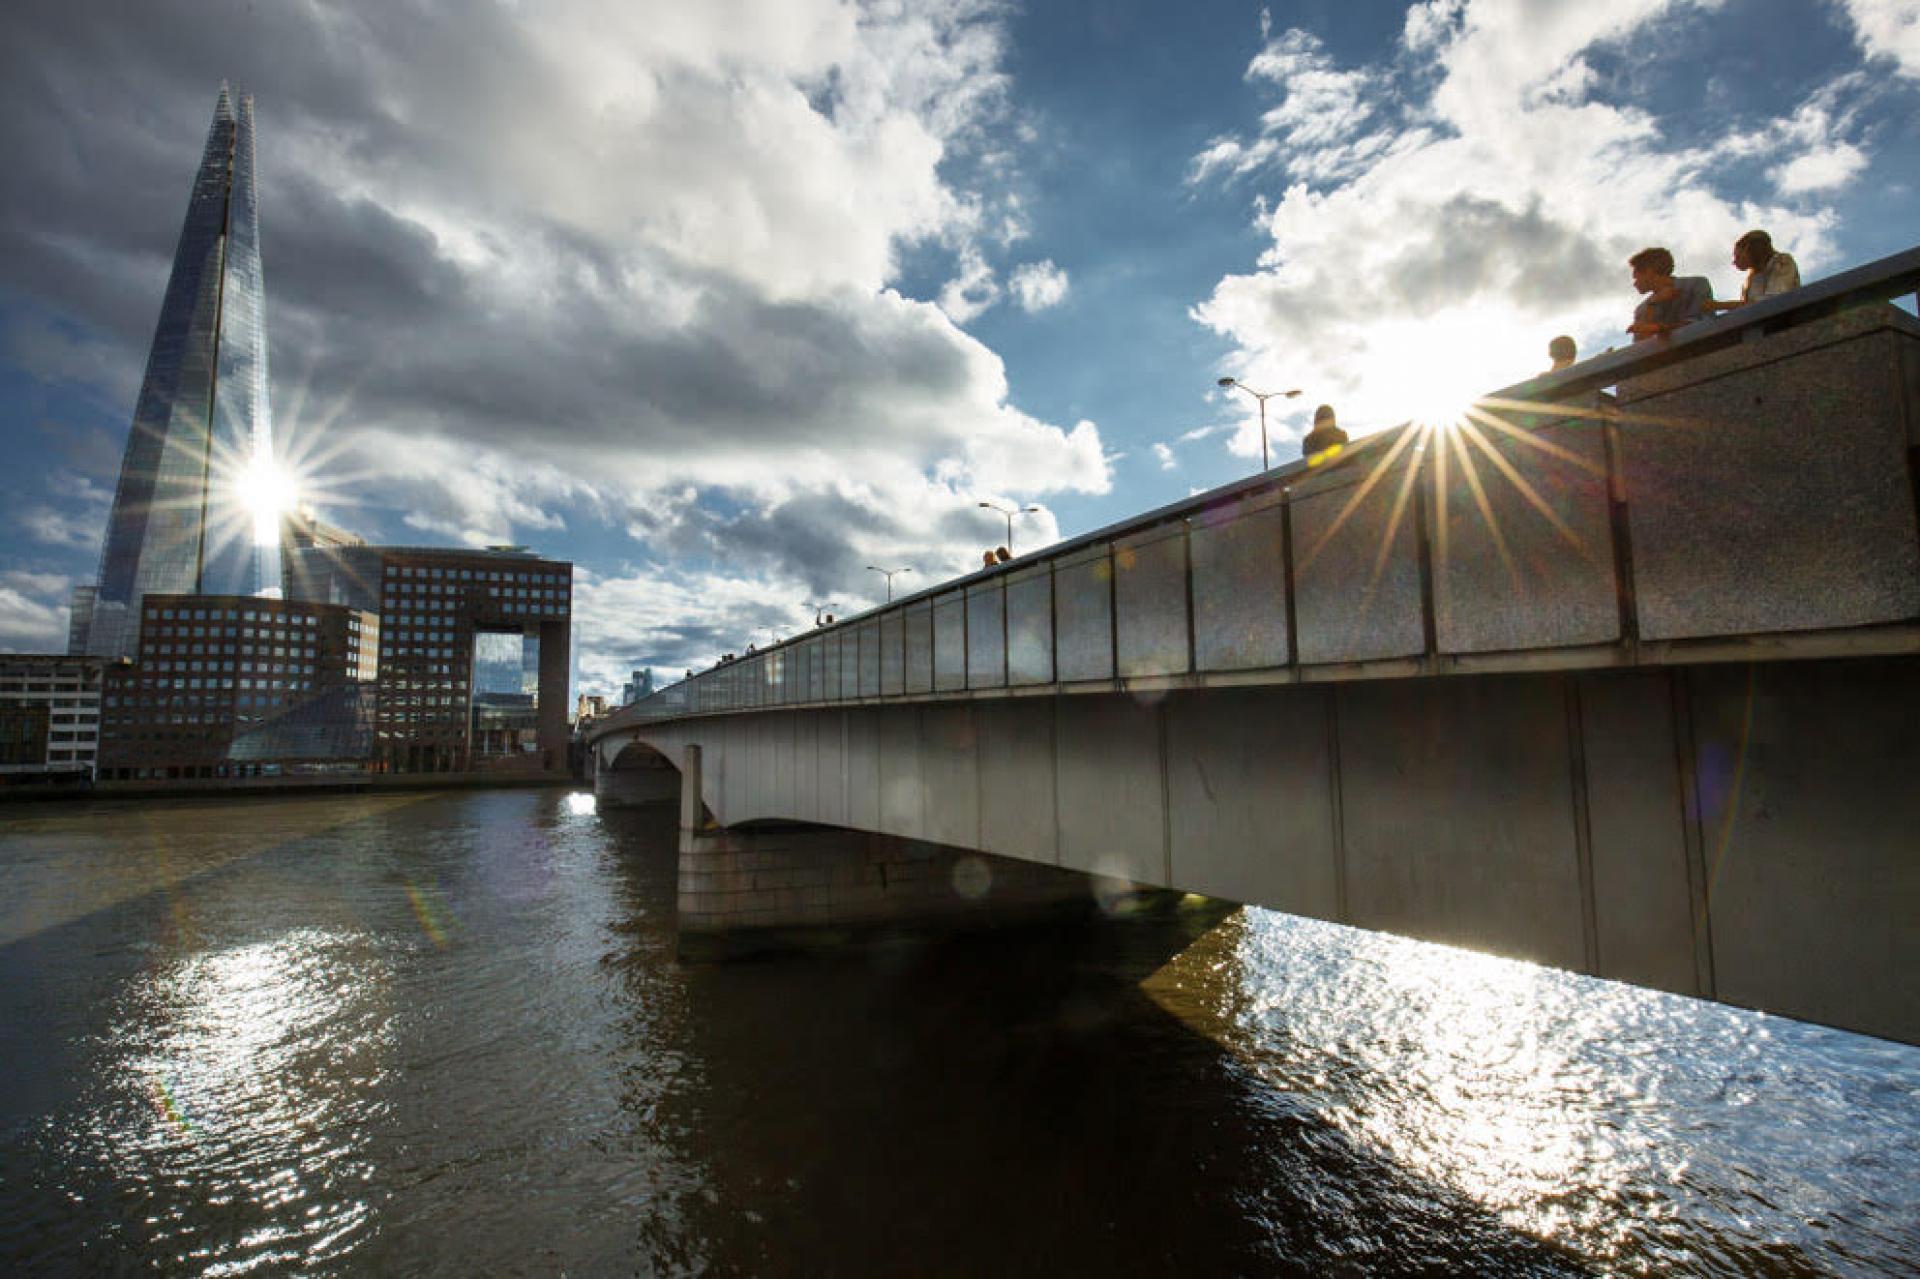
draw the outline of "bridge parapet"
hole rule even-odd
[[[1328,466],[1294,463],[929,590],[694,676],[602,721],[598,737],[662,720],[789,707],[1450,674],[1920,651],[1920,526],[1916,522],[1915,457],[1920,457],[1920,322],[1880,300],[1920,286],[1920,248],[1687,329],[1672,340],[1616,351],[1486,397],[1455,425],[1406,424],[1356,441]]]

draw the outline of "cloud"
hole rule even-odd
[[[942,287],[939,296],[940,308],[957,324],[965,324],[995,304],[1001,296],[1001,290],[994,273],[976,247],[968,246],[960,255],[957,274]]]
[[[744,502],[740,493],[681,494],[671,505],[648,513],[634,529],[652,560],[604,576],[575,570],[574,639],[581,688],[612,690],[640,665],[672,674],[704,667],[724,652],[741,652],[748,642],[766,643],[768,629],[783,637],[811,627],[816,607],[847,617],[884,601],[884,580],[867,565],[912,569],[895,583],[900,591],[918,591],[977,569],[981,549],[1001,543],[1006,529],[1001,516],[978,508],[980,499],[1015,505],[1002,491],[961,490],[900,470],[893,474],[844,477],[835,485],[766,504]],[[1059,539],[1056,516],[1044,507],[1015,521],[1016,544],[1024,553]]]
[[[1736,287],[1725,261],[1733,238],[1762,224],[1805,265],[1828,256],[1834,216],[1825,209],[1727,198],[1715,182],[1716,166],[1759,159],[1775,163],[1782,189],[1801,196],[1850,177],[1848,83],[1825,86],[1790,116],[1697,144],[1676,144],[1627,79],[1611,79],[1612,102],[1591,97],[1620,49],[1660,43],[1658,29],[1697,7],[1682,0],[1641,0],[1539,9],[1481,0],[1434,0],[1410,8],[1395,57],[1372,66],[1340,68],[1310,32],[1281,31],[1254,56],[1246,74],[1279,98],[1248,132],[1215,138],[1191,163],[1194,183],[1260,178],[1279,186],[1278,199],[1257,205],[1267,246],[1252,269],[1222,278],[1192,314],[1237,348],[1223,368],[1275,385],[1303,385],[1309,393],[1269,423],[1277,439],[1302,433],[1313,402],[1336,402],[1343,421],[1367,430],[1431,414],[1527,376],[1545,365],[1545,340],[1556,332],[1573,332],[1590,352],[1618,342],[1633,303],[1624,258],[1645,244],[1667,244],[1688,271],[1718,271],[1723,297]],[[1249,407],[1228,448],[1241,456],[1258,456],[1258,429]]]
[[[1163,442],[1156,442],[1151,445],[1152,451],[1162,470],[1171,470],[1176,468],[1178,464],[1174,451],[1169,445]]]
[[[1900,75],[1920,79],[1920,4],[1913,0],[1844,0],[1845,8],[1854,26],[1857,40],[1870,57],[1892,59]]]
[[[1771,170],[1769,174],[1781,194],[1792,195],[1831,190],[1845,185],[1864,170],[1868,163],[1866,154],[1858,147],[1845,143],[1837,143],[1824,152],[1801,155]]]
[[[68,631],[68,599],[73,580],[66,575],[22,570],[0,571],[0,652],[65,652]]]
[[[219,77],[257,91],[258,168],[277,439],[308,461],[306,485],[330,506],[359,501],[422,533],[472,544],[627,526],[669,494],[696,493],[690,526],[727,528],[735,510],[796,511],[836,499],[843,476],[869,476],[888,521],[921,491],[1101,492],[1110,480],[1097,425],[1045,423],[1012,403],[1001,359],[958,326],[1002,295],[987,254],[1024,234],[1016,154],[1008,150],[1007,8],[998,0],[742,0],[707,6],[633,6],[598,0],[452,10],[436,5],[251,6],[224,19],[221,66],[207,64],[200,9],[186,0],[156,0],[123,14],[43,4],[11,16],[0,58],[0,137],[11,179],[0,192],[0,286],[59,314],[56,326],[8,339],[37,377],[89,376],[127,403],[138,376]],[[960,270],[937,301],[900,292],[902,257],[930,245],[952,252]],[[827,524],[818,553],[844,565],[861,539]],[[1017,296],[1044,301],[1050,284],[1037,276]],[[955,528],[955,555],[977,539]]]
[[[98,551],[104,534],[104,517],[79,516],[44,505],[35,504],[20,511],[15,519],[33,540],[44,545]]]
[[[1064,301],[1069,290],[1068,273],[1049,259],[1038,262],[1024,264],[1016,268],[1009,278],[1009,290],[1022,308],[1031,314],[1052,307]]]

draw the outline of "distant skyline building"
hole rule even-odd
[[[99,576],[89,601],[76,598],[75,650],[103,657],[133,657],[137,647],[141,600],[150,593],[250,596],[279,590],[279,514],[260,501],[273,473],[252,99],[241,95],[236,109],[226,86],[222,86],[184,220],[130,429],[103,546]]]

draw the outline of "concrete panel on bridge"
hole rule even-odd
[[[938,596],[933,603],[933,686],[936,691],[957,691],[967,687],[967,625],[965,592],[957,590]]]
[[[1688,803],[1683,791],[1673,705],[1674,677],[1664,670],[1582,675],[1576,680],[1583,755],[1596,940],[1594,966],[1599,975],[1683,994],[1709,995],[1711,974],[1703,926],[1696,936],[1695,921],[1705,909],[1694,846],[1687,837]]]
[[[902,624],[907,616],[897,610],[879,615],[879,692],[882,697],[898,697],[906,687],[902,682],[906,651],[902,637]]]
[[[980,749],[981,848],[1006,856],[1058,864],[1059,858],[1053,699],[1032,699],[972,703]]]
[[[1621,439],[1641,633],[1647,639],[1675,639],[1832,628],[1920,618],[1920,553],[1908,452],[1911,443],[1901,388],[1903,361],[1920,339],[1920,324],[1889,306],[1851,312],[1623,384]]]
[[[819,755],[817,776],[820,792],[815,808],[820,823],[836,826],[852,826],[848,803],[847,753],[846,749],[847,717],[844,712],[829,711],[815,714],[818,724],[816,738]]]
[[[1114,672],[1111,563],[1109,547],[1101,545],[1063,556],[1054,563],[1055,666],[1057,679],[1062,682],[1112,679]]]
[[[1166,701],[1168,786],[1171,811],[1173,883],[1187,890],[1328,920],[1342,919],[1330,714],[1333,692],[1324,686],[1241,691],[1234,699],[1178,693]]]
[[[1340,684],[1336,706],[1348,907],[1352,923],[1578,970],[1585,966],[1584,922],[1563,678],[1521,677]]]
[[[844,727],[847,790],[848,826],[873,832],[881,828],[878,729],[879,711],[862,708],[846,711]]]
[[[1168,886],[1166,855],[1166,814],[1160,719],[1155,707],[1124,694],[1063,697],[1055,701],[1057,742],[1075,747],[1057,751],[1060,865],[1157,886]]]
[[[893,713],[879,713],[875,745],[879,756],[879,831],[915,839],[925,839],[924,776],[918,713],[910,707]]]
[[[968,588],[966,596],[966,686],[973,689],[1002,687],[1008,682],[1007,663],[1008,631],[1006,612],[1006,592],[1004,578],[996,578],[991,581]]]
[[[1186,533],[1183,523],[1175,523],[1116,541],[1113,545],[1114,606],[1116,611],[1117,669],[1120,676],[1134,678],[1181,674],[1190,670]]]
[[[1421,432],[1410,426],[1357,442],[1353,451],[1332,465],[1304,477],[1294,485],[1292,500],[1297,631],[1301,662],[1310,664],[1339,663],[1418,655],[1425,651],[1425,634],[1413,491],[1423,453],[1414,446]]]
[[[1277,491],[1255,495],[1200,514],[1191,525],[1190,539],[1196,668],[1205,671],[1228,671],[1282,667],[1291,659],[1286,620],[1285,532],[1281,496]]]
[[[855,631],[857,678],[855,685],[859,697],[866,698],[879,696],[880,683],[879,634],[878,618],[856,624]]]
[[[1920,669],[1912,661],[1857,659],[1844,662],[1691,668],[1686,674],[1697,754],[1698,808],[1706,867],[1716,994],[1724,1000],[1920,1043],[1920,768]]]
[[[922,762],[925,769],[925,838],[934,842],[966,848],[980,848],[981,802],[978,748],[970,705],[959,703],[924,707],[921,711]]]
[[[909,604],[902,610],[905,649],[903,686],[906,693],[924,693],[932,691],[934,684],[934,643],[932,605],[924,600]]]
[[[1593,418],[1540,422],[1497,407],[1454,430],[1442,432],[1429,447],[1434,490],[1439,496],[1433,516],[1432,550],[1437,642],[1442,652],[1464,653],[1553,648],[1615,641],[1620,635],[1619,598],[1613,559],[1604,426]]]
[[[1054,682],[1053,568],[1049,563],[1013,572],[1007,579],[1007,648],[1008,684],[1016,686],[1044,685]]]

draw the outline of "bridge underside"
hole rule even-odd
[[[662,764],[695,758],[700,800],[721,828],[771,820],[812,823],[1131,880],[1494,953],[1920,1043],[1920,793],[1919,658],[1890,657],[1179,691],[1151,696],[1115,692],[785,711],[679,720],[637,730]],[[753,895],[751,878],[726,882]]]

